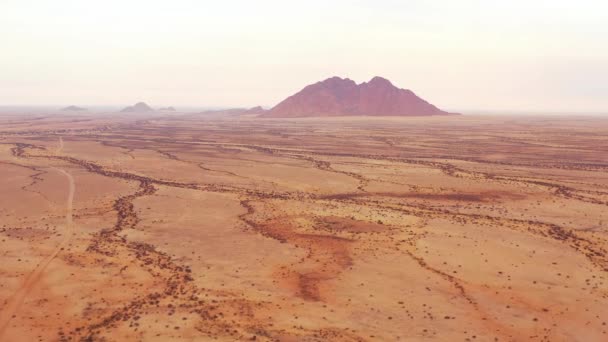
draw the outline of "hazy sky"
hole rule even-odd
[[[400,87],[408,88],[442,108],[453,110],[471,109],[557,111],[608,111],[608,2],[601,0],[432,0],[310,0],[306,1],[252,0],[213,1],[161,0],[136,1],[122,0],[87,1],[81,0],[0,0],[0,105],[26,104],[31,105],[115,105],[146,101],[151,105],[200,106],[271,106],[308,84],[335,75],[363,82],[376,75],[384,76]]]

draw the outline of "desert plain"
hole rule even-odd
[[[599,117],[458,116],[415,118],[316,118],[312,119],[210,118],[193,115],[2,114],[0,118],[0,341],[425,341],[608,341],[608,119]]]

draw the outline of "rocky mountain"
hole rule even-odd
[[[332,77],[328,79],[308,86],[296,94],[291,96],[260,116],[261,117],[273,118],[337,116],[414,116],[447,115],[451,114],[438,108],[417,96],[412,91],[396,87],[389,81],[380,77],[375,77],[368,82],[358,84],[347,78]]]
[[[121,110],[121,112],[133,112],[138,113],[153,112],[154,110],[145,103],[143,102],[139,102],[132,106],[129,106]]]

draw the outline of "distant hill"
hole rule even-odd
[[[145,103],[143,102],[139,102],[132,106],[129,106],[121,110],[121,112],[133,112],[137,113],[154,112],[154,110]]]
[[[313,117],[332,116],[416,116],[447,115],[451,114],[440,109],[415,95],[412,91],[395,87],[390,81],[380,77],[375,77],[368,82],[357,84],[348,78],[344,79],[338,77],[334,77],[308,86],[294,95],[289,97],[268,111],[264,113],[259,117],[275,118]]]
[[[266,112],[266,111],[263,107],[259,106],[257,106],[246,110],[244,113],[245,114],[262,114]]]
[[[163,107],[158,110],[163,111],[167,111],[174,112],[177,110],[174,107],[170,106],[168,107]]]
[[[74,105],[70,105],[70,106],[62,108],[61,110],[64,111],[87,111],[87,108],[79,107]]]
[[[265,109],[260,106],[256,106],[258,107],[253,107],[248,109],[246,108],[233,108],[214,110],[208,110],[200,113],[200,114],[219,116],[230,116],[253,115],[258,115],[263,114],[267,112]]]

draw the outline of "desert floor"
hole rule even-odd
[[[394,119],[372,118],[276,120],[249,118],[203,118],[193,115],[133,117],[114,115],[0,115],[0,340],[5,341],[203,341],[207,340],[308,341],[608,341],[608,118],[478,117],[472,116]]]

